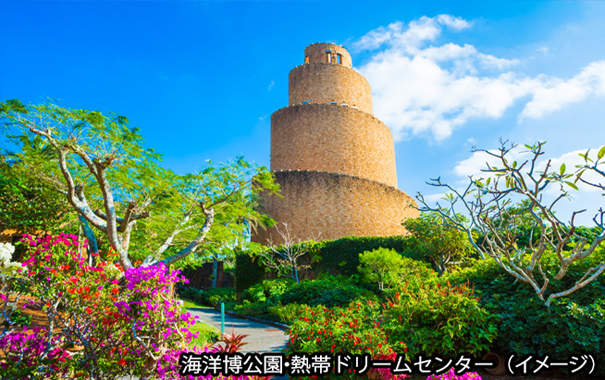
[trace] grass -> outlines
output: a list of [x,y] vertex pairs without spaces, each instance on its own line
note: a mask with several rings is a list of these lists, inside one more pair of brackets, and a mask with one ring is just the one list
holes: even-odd
[[[215,342],[220,337],[220,332],[215,328],[203,322],[199,322],[189,328],[192,333],[200,332],[198,338],[194,338],[189,345],[191,347],[195,346],[202,347]],[[181,308],[181,313],[183,314],[187,313],[187,309],[210,308],[210,307],[201,305],[189,300],[182,300],[183,304]]]
[[183,308],[188,309],[197,308],[212,309],[210,306],[200,305],[192,301],[188,300],[182,300],[184,301]]
[[200,332],[198,338],[193,338],[189,346],[191,347],[195,346],[202,347],[209,344],[214,343],[219,337],[220,332],[213,327],[203,322],[199,322],[189,328],[192,333]]

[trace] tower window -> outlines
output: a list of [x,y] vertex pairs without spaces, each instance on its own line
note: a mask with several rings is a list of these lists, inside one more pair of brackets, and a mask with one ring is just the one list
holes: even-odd
[[327,55],[327,62],[330,63],[331,63],[331,59],[332,57],[330,52],[328,52]]
[[341,54],[337,54],[336,57],[336,63],[338,64],[342,64],[342,56]]
[[305,57],[305,62],[304,60],[305,64],[307,64],[309,63],[309,56],[308,53]]

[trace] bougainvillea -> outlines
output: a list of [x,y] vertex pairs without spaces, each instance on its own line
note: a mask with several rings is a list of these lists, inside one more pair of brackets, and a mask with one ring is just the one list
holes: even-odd
[[[120,267],[108,261],[99,260],[98,254],[94,253],[89,258],[78,243],[77,236],[61,234],[36,239],[25,234],[23,240],[29,248],[27,257],[21,270],[25,284],[19,291],[26,292],[32,303],[42,310],[48,318],[48,326],[43,334],[36,334],[36,341],[29,335],[14,328],[4,332],[1,349],[5,358],[15,357],[6,353],[14,347],[45,346],[41,355],[38,349],[23,350],[22,359],[12,363],[4,361],[16,373],[52,373],[54,377],[66,376],[71,378],[83,376],[96,379],[114,378],[125,375],[133,375],[147,378],[155,375],[159,368],[166,368],[163,358],[173,352],[185,350],[193,337],[187,327],[196,322],[189,313],[182,315],[180,307],[173,296],[174,284],[185,280],[178,271],[171,271],[163,265],[148,267],[133,268],[124,273]],[[57,353],[61,354],[62,360],[44,361]],[[110,251],[107,255],[108,260],[114,259],[116,255]],[[20,293],[15,287],[11,293],[16,296]],[[25,379],[30,377],[20,375],[13,378]]]

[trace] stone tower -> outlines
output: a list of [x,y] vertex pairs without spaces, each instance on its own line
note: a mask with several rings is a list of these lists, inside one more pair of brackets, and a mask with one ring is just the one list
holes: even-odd
[[[263,201],[264,210],[278,223],[278,229],[286,222],[293,238],[304,240],[318,236],[323,240],[331,240],[346,236],[379,236],[400,235],[406,233],[400,223],[406,218],[418,216],[418,210],[408,207],[415,200],[397,188],[394,146],[391,132],[386,125],[373,116],[371,89],[366,79],[353,69],[350,55],[343,47],[329,43],[316,43],[306,47],[304,64],[294,68],[289,75],[289,106],[276,111],[271,118],[271,169],[281,187],[282,198],[268,195]],[[280,236],[274,228],[256,233],[251,240],[262,243],[281,243]]]

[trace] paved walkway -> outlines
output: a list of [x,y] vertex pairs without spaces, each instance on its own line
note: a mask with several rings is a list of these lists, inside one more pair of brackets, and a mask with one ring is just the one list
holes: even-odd
[[[225,333],[230,334],[234,328],[236,334],[247,334],[248,336],[243,340],[250,343],[243,346],[241,352],[266,352],[277,353],[282,351],[285,347],[288,337],[284,331],[272,326],[244,319],[236,318],[226,314],[225,317]],[[210,308],[189,308],[188,311],[192,314],[200,317],[200,321],[207,323],[216,328],[220,331],[221,325],[220,312]]]

